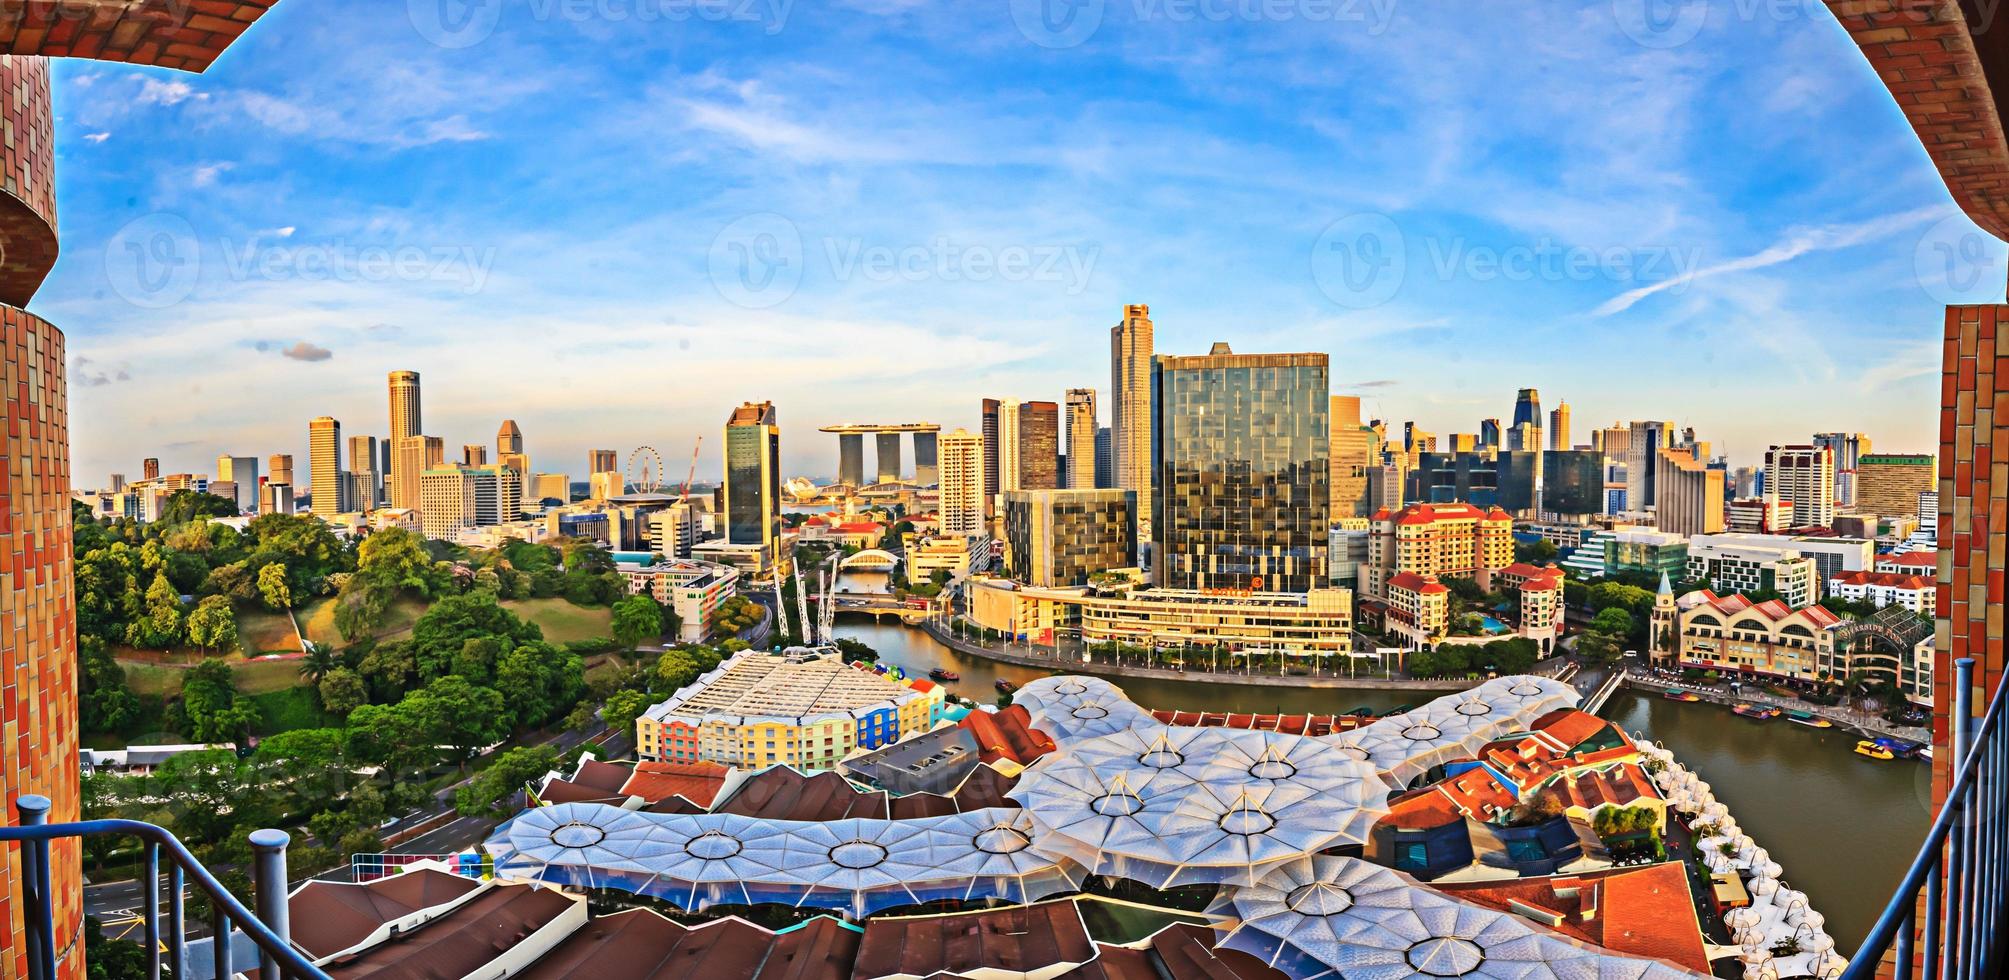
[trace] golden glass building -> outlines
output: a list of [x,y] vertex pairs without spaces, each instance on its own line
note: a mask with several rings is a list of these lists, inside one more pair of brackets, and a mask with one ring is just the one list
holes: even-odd
[[1134,490],[1016,490],[1003,493],[1007,569],[1012,577],[1027,584],[1044,587],[1085,585],[1092,575],[1112,569],[1136,567],[1137,561],[1136,496]]

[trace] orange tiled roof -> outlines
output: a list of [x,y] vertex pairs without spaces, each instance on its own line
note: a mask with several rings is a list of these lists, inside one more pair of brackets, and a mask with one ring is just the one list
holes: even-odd
[[724,783],[729,768],[712,762],[677,763],[637,762],[634,772],[619,790],[623,795],[640,797],[651,805],[673,796],[680,796],[703,807],[709,807]]
[[1413,592],[1424,594],[1444,593],[1449,591],[1447,587],[1432,579],[1412,572],[1402,572],[1391,577],[1388,581],[1389,587],[1397,587]]
[[1503,911],[1515,911],[1515,903],[1548,911],[1563,918],[1554,931],[1624,954],[1654,958],[1707,976],[1711,969],[1685,871],[1679,861],[1578,875],[1436,884],[1441,891],[1459,899]]

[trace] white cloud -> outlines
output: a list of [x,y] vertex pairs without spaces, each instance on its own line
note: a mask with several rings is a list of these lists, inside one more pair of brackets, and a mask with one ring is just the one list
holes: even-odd
[[82,138],[87,141],[96,144],[101,144],[110,138],[112,134],[108,131],[101,131],[99,132],[87,133]]

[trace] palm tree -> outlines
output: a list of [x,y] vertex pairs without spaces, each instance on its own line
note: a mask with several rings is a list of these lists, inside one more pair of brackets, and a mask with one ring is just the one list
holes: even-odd
[[317,684],[331,671],[344,665],[341,658],[330,646],[309,643],[299,669],[299,674],[311,684]]

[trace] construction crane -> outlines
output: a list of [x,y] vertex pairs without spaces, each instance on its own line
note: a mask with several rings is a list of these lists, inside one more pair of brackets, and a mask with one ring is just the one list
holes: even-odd
[[694,478],[695,468],[698,462],[702,445],[702,435],[700,435],[694,448],[686,478],[680,491],[680,502],[687,504],[689,487]]

